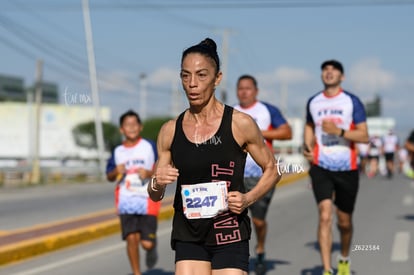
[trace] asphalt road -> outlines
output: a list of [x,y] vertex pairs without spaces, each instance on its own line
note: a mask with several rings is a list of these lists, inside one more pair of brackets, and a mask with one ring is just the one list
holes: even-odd
[[[57,221],[68,218],[75,218],[83,215],[90,214],[107,209],[114,208],[114,183],[86,183],[56,184],[14,188],[6,188],[0,189],[0,233],[4,232]],[[174,191],[175,185],[170,185],[166,191],[166,196],[171,195]]]
[[71,218],[99,211],[110,208],[114,206],[114,194],[113,196],[114,185],[110,183],[88,183],[82,184],[66,184],[46,185],[18,188],[3,188],[0,192],[0,232],[24,228],[30,226],[52,222],[67,218]]
[[[366,275],[388,274],[403,275],[414,274],[414,247],[412,237],[414,233],[414,182],[398,175],[392,181],[379,177],[372,179],[362,178],[358,200],[354,217],[355,231],[351,257],[353,274]],[[268,214],[269,232],[267,243],[268,274],[297,275],[321,275],[321,266],[316,239],[317,211],[307,178],[298,182],[278,188]],[[52,274],[58,275],[81,274],[131,274],[125,251],[125,245],[117,234],[106,238],[54,252],[21,262],[6,266],[0,269],[0,274],[17,275]],[[34,197],[41,197],[45,200],[51,200],[63,205],[59,209],[61,218],[65,215],[85,214],[104,208],[112,207],[112,185],[96,185],[75,191],[55,191],[60,194],[55,195],[53,189],[48,190],[48,196],[44,196],[42,192],[33,191],[23,195],[14,194],[9,196],[1,192],[0,199],[1,230],[14,215],[25,220],[33,220],[23,214],[39,215],[36,220],[46,221],[50,217],[43,217],[44,213],[54,215],[52,210],[44,212],[28,207],[18,208],[14,213],[11,205],[3,209],[3,206],[16,203],[13,198],[27,196],[27,201],[32,201]],[[174,255],[169,246],[171,221],[166,221],[159,224],[158,238],[159,261],[154,270],[143,270],[145,274],[174,274]],[[334,249],[332,258],[334,263],[339,250],[338,235],[334,226]],[[71,206],[70,196],[75,196],[77,206]],[[38,203],[36,207],[55,207],[46,203]],[[253,248],[255,244],[254,237],[251,242],[252,262],[254,257]],[[7,197],[7,202],[2,200]]]

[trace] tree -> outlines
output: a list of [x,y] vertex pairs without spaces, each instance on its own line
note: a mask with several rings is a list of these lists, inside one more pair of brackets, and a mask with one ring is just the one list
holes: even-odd
[[[90,149],[97,149],[96,137],[95,124],[93,120],[89,122],[81,123],[74,127],[72,131],[75,142],[78,146]],[[119,126],[112,123],[106,122],[102,122],[104,139],[105,150],[110,151],[116,146],[122,143],[123,138],[119,130]],[[161,127],[164,123],[170,119],[166,117],[155,117],[147,120],[143,122],[144,127],[142,133],[141,131],[141,136],[151,140],[156,141],[159,131]]]
[[[78,146],[87,148],[92,149],[97,149],[96,135],[95,124],[93,120],[89,122],[81,123],[74,127],[72,131],[75,142]],[[119,127],[114,124],[107,122],[103,122],[102,125],[105,150],[110,151],[117,145],[122,142],[122,136],[119,130]]]
[[367,117],[374,117],[381,116],[381,99],[379,95],[376,95],[373,101],[367,102],[365,105]]
[[142,137],[155,141],[157,140],[158,134],[160,130],[162,125],[166,122],[172,118],[166,117],[153,117],[155,118],[146,119],[148,120],[144,121],[144,126],[143,130],[141,134]]

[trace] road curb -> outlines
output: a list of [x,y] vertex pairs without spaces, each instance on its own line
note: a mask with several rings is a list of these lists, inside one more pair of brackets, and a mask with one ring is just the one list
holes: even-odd
[[[33,239],[26,241],[22,241],[11,245],[7,245],[0,247],[0,266],[23,260],[35,256],[67,247],[77,244],[83,243],[94,240],[114,234],[119,233],[120,229],[119,218],[117,217],[104,222],[101,222],[71,230],[64,231],[59,233]],[[277,185],[278,188],[292,183],[304,178],[309,174],[305,173],[300,173],[298,174],[289,174],[288,176],[284,175],[281,180]],[[163,206],[160,211],[158,218],[159,221],[170,219],[173,215],[172,198],[169,198],[170,202],[169,205]]]
[[302,172],[300,173],[299,173],[283,175],[281,180],[280,181],[276,186],[276,188],[278,188],[282,186],[290,184],[307,177],[308,176],[308,172]]
[[4,265],[10,263],[18,261],[42,254],[47,252],[56,250],[73,245],[89,241],[119,232],[120,228],[118,219],[114,219],[109,221],[83,227],[78,229],[70,230],[55,234],[39,238],[37,238],[27,241],[23,241],[16,244],[4,246],[0,248],[0,265]]

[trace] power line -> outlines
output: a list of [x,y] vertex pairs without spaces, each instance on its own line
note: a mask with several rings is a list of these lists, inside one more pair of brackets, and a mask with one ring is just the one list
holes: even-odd
[[[49,29],[53,30],[55,34],[56,34],[65,39],[65,46],[67,46],[66,43],[70,43],[78,49],[84,51],[85,47],[82,40],[82,42],[75,42],[84,38],[81,38],[71,31],[55,22],[46,19],[46,17],[36,13],[36,10],[17,0],[10,1],[12,5],[19,9],[20,13],[22,11],[32,17],[37,21],[44,24]],[[106,57],[114,57],[112,52],[107,51],[101,48],[97,44],[96,51],[104,53]],[[121,59],[122,63],[127,64],[131,67],[135,66],[137,64],[128,59]],[[99,70],[103,70],[103,65],[99,64],[99,60],[97,60],[97,66]],[[82,63],[86,63],[86,59],[82,58]],[[121,58],[117,55],[116,58],[118,60]],[[74,47],[69,47],[72,49]]]
[[[362,6],[386,6],[409,5],[414,4],[414,0],[326,0],[306,0],[258,0],[254,1],[250,0],[244,0],[198,1],[181,1],[156,0],[149,2],[122,2],[118,1],[102,3],[102,2],[91,4],[91,8],[96,11],[115,10],[129,10],[158,10],[159,8],[170,9],[248,9],[255,8],[259,9],[278,8],[308,8],[331,7]],[[56,1],[43,1],[43,3],[39,2],[35,3],[27,3],[32,9],[48,11],[79,11],[81,7],[76,3],[56,3]],[[9,6],[2,10],[16,10]]]
[[[30,59],[34,61],[38,58],[38,55],[25,49],[17,44],[8,39],[4,37],[0,36],[0,42],[1,42],[6,46],[20,54],[25,57]],[[61,68],[61,67],[48,62],[48,63],[45,64],[45,66],[56,71],[60,72],[62,75],[69,76],[73,79],[84,83],[85,79],[78,76],[67,71],[67,70]]]
[[[15,43],[5,37],[1,37],[0,42],[21,55],[34,61],[34,60],[38,59],[39,54],[34,53],[32,50],[28,50],[18,45],[31,45],[30,49],[36,49],[41,52],[43,57],[45,60],[45,67],[50,68],[66,77],[69,77],[81,83],[87,83],[86,60],[56,45],[49,40],[30,29],[16,22],[5,16],[0,14],[0,24],[3,28],[14,36],[23,41],[25,43]],[[101,78],[99,82],[107,86],[114,87],[112,83]],[[55,61],[59,65],[54,65]],[[52,59],[47,59],[46,57],[50,57]]]
[[4,15],[0,15],[0,24],[8,31],[15,36],[39,50],[47,55],[52,56],[69,67],[76,71],[84,71],[85,69],[84,60],[68,51],[59,47],[37,33],[15,22]]
[[29,16],[35,19],[36,21],[41,23],[58,35],[65,39],[66,43],[71,43],[71,45],[75,46],[79,49],[84,50],[84,43],[77,43],[75,42],[83,38],[78,36],[66,28],[63,27],[56,22],[47,19],[47,17],[43,16],[38,13],[32,8],[31,8],[24,3],[22,3],[18,0],[12,0],[11,3],[21,12],[25,13]]

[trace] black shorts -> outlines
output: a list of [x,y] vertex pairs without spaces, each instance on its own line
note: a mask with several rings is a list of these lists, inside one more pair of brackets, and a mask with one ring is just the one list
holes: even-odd
[[318,204],[325,199],[332,199],[334,196],[334,204],[342,211],[348,213],[353,213],[359,186],[359,174],[358,170],[344,171],[329,171],[313,164],[309,172],[310,177],[311,177],[313,193]]
[[[261,220],[265,220],[266,215],[274,193],[276,188],[272,188],[269,192],[264,195],[261,199],[257,201],[249,207],[249,211],[251,212],[251,216],[254,218],[260,219]],[[246,177],[248,178],[244,178],[244,184],[247,192],[254,188],[259,180],[261,178],[259,177]]]
[[394,159],[394,153],[392,152],[388,152],[390,153],[385,153],[384,156],[386,161],[393,161]]
[[156,237],[157,225],[157,217],[152,215],[148,215],[126,214],[121,214],[120,217],[122,235],[122,239],[125,240],[128,235],[132,233],[140,233],[141,239],[146,240],[155,241]]
[[368,160],[370,160],[374,159],[378,161],[379,161],[379,156],[377,155],[369,155],[368,158]]
[[175,245],[175,262],[186,260],[210,261],[212,270],[230,268],[240,269],[246,272],[249,272],[249,244],[248,240],[217,246],[208,246],[198,243],[177,241]]

